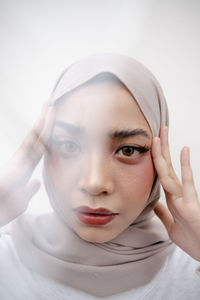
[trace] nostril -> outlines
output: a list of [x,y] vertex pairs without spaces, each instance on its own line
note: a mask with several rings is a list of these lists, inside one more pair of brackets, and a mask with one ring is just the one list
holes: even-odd
[[89,169],[86,175],[86,173],[82,174],[80,178],[79,179],[78,186],[79,190],[85,193],[89,194],[93,196],[99,195],[103,195],[105,196],[112,193],[114,188],[114,183],[111,176],[109,176],[108,172],[102,169],[93,168],[91,171],[91,168],[89,173]]
[[82,187],[80,190],[85,194],[89,194],[94,196],[103,195],[108,195],[108,192],[103,190],[103,192],[101,188],[95,187]]

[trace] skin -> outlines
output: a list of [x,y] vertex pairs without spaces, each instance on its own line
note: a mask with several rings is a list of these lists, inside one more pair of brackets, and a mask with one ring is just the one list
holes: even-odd
[[45,103],[41,113],[33,128],[28,134],[19,148],[12,157],[1,170],[0,175],[0,227],[8,223],[26,211],[30,200],[40,187],[40,181],[31,178],[32,173],[46,150],[46,145],[51,133],[51,129],[54,121],[54,112],[53,107],[50,107],[48,103]]
[[[155,172],[150,150],[152,141],[152,134],[148,124],[129,91],[123,85],[113,82],[99,82],[85,85],[74,92],[57,106],[55,124],[50,144],[50,152],[46,160],[46,166],[51,188],[58,208],[63,214],[68,225],[83,239],[90,242],[103,242],[110,241],[128,227],[144,209],[150,193],[155,176]],[[94,208],[103,207],[117,214],[111,222],[102,226],[86,225],[79,220],[73,209],[84,205]],[[139,128],[143,133],[122,138],[109,136],[116,131],[124,131],[128,129],[132,131]],[[82,129],[82,134],[73,133],[69,128],[64,128],[67,123]],[[141,153],[129,146],[146,147],[148,151]],[[130,148],[124,148],[120,150],[121,146]]]
[[[162,127],[159,137],[153,137],[152,142],[152,156],[155,169],[166,196],[166,206],[158,202],[154,212],[160,217],[168,232],[170,238],[180,247],[192,257],[200,262],[200,206],[194,183],[190,162],[189,147],[183,147],[180,157],[181,169],[181,181],[177,178],[171,162],[168,140],[168,127]],[[48,146],[55,121],[56,113],[54,108],[46,103],[38,120],[19,148],[11,159],[0,172],[0,227],[6,224],[25,212],[31,197],[36,193],[39,188],[39,183],[31,179],[31,175],[44,153],[48,156],[54,155]],[[100,184],[95,179],[91,185],[90,177],[86,176],[87,181],[79,181],[79,186],[90,201],[88,204],[95,205],[95,200],[99,199],[98,197],[88,198],[87,183],[90,182],[90,186],[96,187],[101,185],[103,181],[100,175]],[[90,156],[88,159],[90,162],[88,170],[89,174],[94,174],[93,178],[99,178],[97,175],[101,173],[106,164],[102,165]],[[147,184],[146,189],[146,195],[144,192],[142,204],[138,203],[139,207],[135,213],[135,217],[143,207],[147,198],[148,191]],[[109,170],[112,170],[113,165],[122,163],[114,156],[111,157],[112,165],[109,164]],[[119,204],[120,200],[115,207],[113,199],[112,205],[112,209],[121,209],[121,215],[126,213]],[[94,173],[91,173],[93,162],[96,162],[98,167]],[[135,166],[123,164],[125,169],[135,168]],[[113,191],[113,185],[108,184],[107,191]],[[108,171],[105,178],[110,178],[110,171]],[[101,206],[109,205],[104,201]],[[152,171],[152,162],[149,161],[150,167]],[[81,172],[85,169],[82,165]],[[125,177],[128,182],[130,177]],[[104,126],[104,121],[100,124]],[[104,200],[110,196],[106,198],[104,193]],[[53,165],[53,159],[51,164]]]

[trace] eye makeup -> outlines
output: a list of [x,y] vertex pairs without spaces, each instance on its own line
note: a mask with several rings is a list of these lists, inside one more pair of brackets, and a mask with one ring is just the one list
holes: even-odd
[[[100,141],[97,137],[98,133],[94,134],[94,138],[97,138],[98,148],[102,150],[104,147],[106,152],[107,151],[114,154],[116,158],[122,161],[130,163],[135,161],[142,157],[143,155],[150,150],[150,146],[147,146],[146,143],[149,144],[151,137],[148,132],[141,128],[137,128],[133,129],[127,129],[110,131],[105,134],[108,138],[103,139],[104,141],[101,146]],[[57,154],[67,158],[74,157],[82,153],[87,152],[89,148],[94,142],[93,138],[87,139],[86,131],[83,127],[62,122],[58,121],[56,125],[52,138],[51,143],[53,152],[57,153]],[[109,143],[111,147],[109,151]]]
[[135,152],[140,153],[144,153],[148,151],[149,151],[150,148],[146,146],[138,146],[128,145],[124,145],[126,146],[121,146],[117,151],[116,153],[119,153],[121,151],[122,154],[128,157],[131,157]]
[[122,162],[132,164],[139,162],[140,160],[146,152],[147,153],[150,149],[150,147],[146,146],[131,145],[125,144],[127,145],[120,146],[115,153],[116,157]]

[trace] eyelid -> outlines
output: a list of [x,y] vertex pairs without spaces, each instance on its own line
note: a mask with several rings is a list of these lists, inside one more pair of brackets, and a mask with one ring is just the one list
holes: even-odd
[[131,159],[135,159],[139,157],[143,154],[149,151],[150,149],[151,148],[145,145],[143,146],[129,145],[125,144],[127,145],[123,145],[119,147],[115,153],[115,154],[119,154],[120,151],[124,148],[129,147],[133,149],[135,149],[133,150],[138,152],[134,154],[134,153],[130,156],[122,155],[124,154],[122,154],[118,156],[122,159],[125,159],[130,161]]
[[54,138],[52,139],[53,143],[60,145],[59,144],[69,143],[73,143],[79,145],[81,144],[79,143],[75,140],[70,138],[56,139]]
[[[63,152],[63,156],[64,154],[69,155],[74,155],[81,151],[81,148],[80,143],[77,142],[70,138],[59,139],[53,138],[52,141],[53,144],[55,144],[55,147],[59,149],[58,150],[59,152]],[[63,145],[64,146],[67,144],[73,144],[77,147],[78,151],[77,152],[69,151],[63,149]]]
[[117,149],[117,150],[116,152],[126,147],[129,147],[134,149],[135,150],[142,152],[146,152],[151,149],[150,148],[150,147],[146,145],[142,146],[136,145],[125,144],[121,146]]
[[52,136],[52,141],[59,144],[60,143],[69,142],[73,142],[79,144],[79,143],[74,137],[68,136],[61,136],[63,137],[56,136]]

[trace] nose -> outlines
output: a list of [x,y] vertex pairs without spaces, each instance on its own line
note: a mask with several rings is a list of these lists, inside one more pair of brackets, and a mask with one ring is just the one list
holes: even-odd
[[90,154],[84,161],[84,162],[81,172],[80,170],[79,184],[78,182],[79,189],[83,192],[88,194],[92,196],[109,195],[113,193],[114,187],[114,183],[112,177],[112,173],[111,166],[109,162],[105,157],[105,156],[98,154]]

